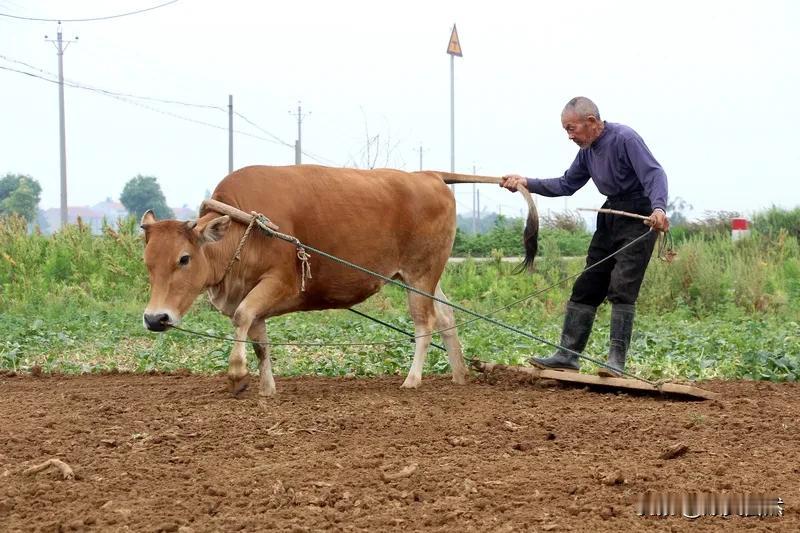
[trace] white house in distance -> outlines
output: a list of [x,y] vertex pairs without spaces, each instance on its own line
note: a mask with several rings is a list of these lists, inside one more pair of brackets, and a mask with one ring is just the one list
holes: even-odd
[[[118,219],[128,217],[128,212],[120,202],[107,198],[106,200],[91,206],[68,206],[68,224],[76,224],[79,216],[83,224],[89,226],[92,233],[101,234],[104,218],[108,224],[115,225]],[[44,234],[51,234],[60,227],[60,208],[50,208],[40,212],[38,222]],[[181,207],[171,207],[177,220],[188,220],[197,217],[197,211],[185,205]]]

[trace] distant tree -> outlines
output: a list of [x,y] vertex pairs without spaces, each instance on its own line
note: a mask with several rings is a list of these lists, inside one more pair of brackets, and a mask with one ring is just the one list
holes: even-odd
[[16,214],[23,217],[29,223],[35,221],[40,200],[41,188],[38,182],[29,176],[9,173],[0,179],[0,215],[5,215]]
[[36,223],[39,227],[39,230],[44,233],[47,234],[51,233],[51,229],[48,222],[44,211],[38,208],[37,213]]
[[686,226],[689,222],[683,211],[693,209],[693,206],[680,197],[676,197],[668,203],[666,211],[670,221],[670,226]]
[[120,198],[121,202],[131,215],[138,219],[149,209],[152,209],[158,219],[163,219],[174,218],[174,212],[166,205],[166,200],[156,178],[151,176],[147,176],[137,175],[126,183]]
[[[478,221],[476,221],[477,233],[487,233],[497,226],[511,225],[516,224],[519,219],[524,226],[524,218],[508,217],[492,212],[482,210]],[[457,214],[456,222],[459,229],[466,234],[472,234],[473,223],[472,220],[472,215],[461,214]]]

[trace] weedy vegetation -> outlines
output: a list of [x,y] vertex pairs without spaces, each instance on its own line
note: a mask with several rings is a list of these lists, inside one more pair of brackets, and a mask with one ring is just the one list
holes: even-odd
[[[796,380],[800,374],[800,211],[772,210],[754,216],[752,236],[733,242],[719,221],[674,230],[676,257],[670,264],[653,257],[639,299],[630,371],[652,379],[741,379]],[[140,319],[150,291],[142,258],[143,245],[137,223],[132,219],[105,226],[102,235],[92,235],[85,226],[73,225],[51,236],[30,232],[22,219],[1,218],[0,229],[0,370],[23,372],[38,367],[47,372],[162,371],[185,369],[195,372],[225,371],[231,343],[172,331],[161,334],[146,332]],[[589,235],[583,226],[569,227],[569,219],[542,225],[540,254],[533,272],[513,276],[514,264],[502,261],[501,256],[520,255],[521,220],[498,220],[490,231],[475,236],[460,232],[453,254],[473,257],[447,266],[442,285],[452,300],[552,342],[558,342],[563,310],[574,277],[582,268]],[[345,310],[292,314],[268,320],[275,372],[284,375],[312,374],[365,376],[406,373],[414,350],[408,338]],[[532,354],[547,354],[551,347],[457,312],[466,357],[519,365]],[[388,285],[380,294],[358,306],[358,310],[413,332],[403,291]],[[201,296],[184,320],[183,326],[212,335],[230,336],[230,323]],[[608,346],[608,305],[603,305],[586,353],[603,360]],[[447,357],[432,347],[425,372],[447,372]],[[389,343],[355,346],[348,343]],[[255,371],[255,356],[248,359]]]

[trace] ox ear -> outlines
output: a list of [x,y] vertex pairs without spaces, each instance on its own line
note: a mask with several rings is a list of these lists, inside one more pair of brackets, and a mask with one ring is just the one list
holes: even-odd
[[140,222],[140,226],[143,231],[144,229],[144,239],[146,245],[149,239],[149,234],[148,230],[151,224],[155,223],[157,221],[154,214],[152,210],[147,210],[143,215]]
[[154,223],[157,221],[153,211],[149,209],[143,214],[140,223],[140,225],[144,230],[146,225]]
[[200,235],[202,243],[215,242],[223,238],[230,225],[230,218],[228,215],[224,215],[210,221],[205,227],[200,230]]

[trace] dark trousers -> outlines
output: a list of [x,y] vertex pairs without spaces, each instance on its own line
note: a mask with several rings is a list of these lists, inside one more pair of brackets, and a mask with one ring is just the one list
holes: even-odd
[[[610,259],[580,275],[574,284],[570,301],[597,307],[607,298],[610,303],[634,305],[636,301],[657,237],[657,232],[650,232],[649,235]],[[593,265],[649,231],[650,228],[638,219],[613,214],[597,213],[597,227],[590,244],[586,263],[587,267]],[[642,193],[635,193],[617,198],[609,198],[602,207],[649,216],[652,212],[651,201]]]

